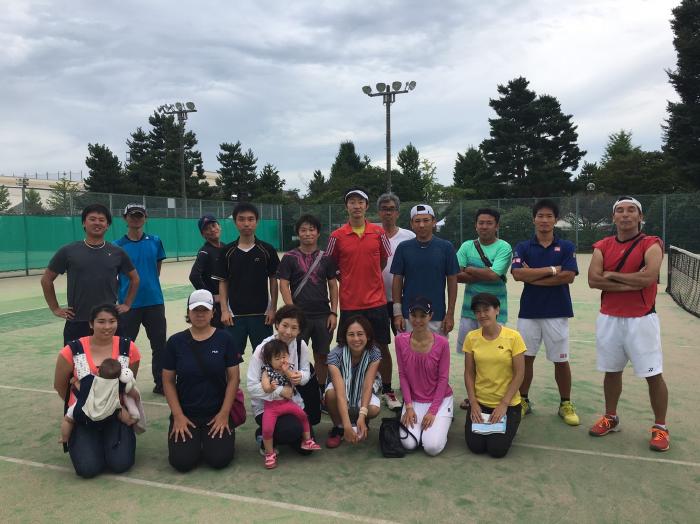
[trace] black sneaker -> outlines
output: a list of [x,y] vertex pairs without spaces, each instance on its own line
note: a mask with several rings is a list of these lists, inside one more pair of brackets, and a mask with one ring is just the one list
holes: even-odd
[[161,384],[156,384],[153,389],[152,392],[155,394],[160,395],[164,395],[164,393],[163,388]]

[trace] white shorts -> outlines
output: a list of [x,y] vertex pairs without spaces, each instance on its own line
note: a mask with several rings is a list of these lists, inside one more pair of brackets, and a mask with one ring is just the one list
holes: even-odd
[[460,320],[459,330],[457,340],[456,353],[464,355],[463,348],[466,337],[469,332],[480,328],[477,320],[469,318],[462,317]]
[[622,372],[628,361],[632,363],[635,375],[642,377],[651,377],[662,373],[662,354],[659,319],[655,313],[639,317],[619,317],[607,315],[600,313],[596,321],[596,333],[597,367],[600,372]]
[[[379,398],[373,393],[372,392],[369,405],[379,407],[381,406]],[[326,391],[334,389],[332,382],[329,382],[326,387],[324,391],[325,393]]]
[[517,329],[524,341],[527,349],[525,355],[532,357],[536,356],[543,341],[546,351],[548,360],[552,362],[567,362],[569,359],[569,340],[568,317],[558,318],[532,319],[518,318],[517,325]]
[[[428,326],[431,332],[440,335],[445,336],[442,330],[442,321],[430,321]],[[411,323],[409,319],[404,318],[405,324],[405,332],[412,332],[413,328]]]

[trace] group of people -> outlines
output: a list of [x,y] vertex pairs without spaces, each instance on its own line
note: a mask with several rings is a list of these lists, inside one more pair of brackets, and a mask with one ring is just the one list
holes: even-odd
[[[51,259],[41,281],[46,301],[53,313],[65,320],[64,343],[56,365],[55,388],[65,403],[62,437],[78,475],[89,478],[106,469],[125,472],[135,461],[135,431],[144,427],[139,391],[132,385],[142,356],[134,343],[142,324],[150,341],[154,394],[164,394],[171,411],[168,438],[168,460],[177,471],[189,471],[202,461],[217,469],[227,466],[234,457],[236,410],[245,389],[257,425],[256,436],[266,469],[277,467],[279,445],[288,445],[304,456],[320,449],[313,428],[321,408],[333,421],[325,442],[326,449],[363,441],[368,437],[369,421],[379,415],[382,401],[400,416],[402,446],[436,456],[444,449],[454,414],[453,390],[449,383],[451,347],[447,337],[454,328],[458,283],[465,284],[456,351],[463,356],[466,397],[458,406],[466,411],[465,440],[471,452],[505,457],[524,417],[534,409],[529,391],[533,378],[533,362],[543,343],[561,396],[557,414],[570,426],[581,423],[571,400],[568,319],[574,316],[569,286],[578,274],[574,244],[554,235],[560,211],[552,200],[539,200],[532,209],[535,235],[514,248],[498,237],[500,212],[485,207],[474,214],[476,237],[455,250],[450,242],[435,236],[436,214],[428,203],[410,209],[410,230],[398,227],[400,201],[390,192],[376,201],[381,225],[366,221],[370,198],[365,190],[354,186],[343,196],[349,222],[332,232],[325,250],[320,249],[321,222],[312,215],[301,215],[294,226],[300,245],[279,257],[274,247],[255,236],[260,214],[253,204],[237,203],[231,214],[240,236],[230,244],[222,243],[220,222],[212,215],[203,215],[197,224],[205,241],[189,273],[194,290],[187,300],[186,317],[189,328],[167,338],[164,302],[159,277],[165,252],[158,236],[143,232],[148,216],[143,204],[129,204],[123,211],[128,233],[112,244],[104,239],[112,219],[110,211],[97,203],[82,210],[85,239],[62,247]],[[620,197],[611,210],[617,233],[596,243],[588,275],[589,285],[602,291],[596,334],[598,369],[604,372],[605,413],[588,431],[597,437],[619,429],[617,410],[624,366],[631,360],[636,375],[647,378],[655,418],[650,448],[661,452],[669,449],[659,324],[654,307],[663,247],[659,238],[642,234],[642,205],[633,197]],[[507,327],[507,273],[524,284],[516,328]],[[67,273],[68,307],[59,306],[54,287],[55,278]],[[248,341],[253,349],[243,387],[239,370]],[[402,402],[393,387],[392,333]],[[111,359],[130,372],[118,374]]]

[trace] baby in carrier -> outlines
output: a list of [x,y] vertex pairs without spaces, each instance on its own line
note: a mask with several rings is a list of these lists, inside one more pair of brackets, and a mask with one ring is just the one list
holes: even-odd
[[[132,370],[122,367],[119,361],[111,358],[106,358],[98,368],[98,376],[88,374],[79,381],[73,382],[72,387],[75,391],[76,402],[68,408],[61,423],[61,442],[67,444],[75,424],[97,424],[115,415],[124,423],[129,425],[139,421],[140,415],[137,403],[139,399]],[[125,410],[121,410],[123,400]]]

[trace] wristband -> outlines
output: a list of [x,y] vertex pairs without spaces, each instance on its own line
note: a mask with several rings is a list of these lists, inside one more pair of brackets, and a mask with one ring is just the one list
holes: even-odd
[[330,313],[329,311],[329,314],[335,316],[337,319],[338,315],[336,312],[331,311]]
[[402,316],[402,304],[399,302],[394,302],[393,305],[393,316]]
[[557,273],[556,270],[555,266],[550,266],[550,268],[552,272],[552,276],[556,276]]
[[366,407],[361,407],[359,410],[359,414],[362,415],[364,415],[366,417],[368,414],[368,408]]
[[406,404],[405,407],[407,409],[413,409],[413,405],[411,402],[410,404]]

